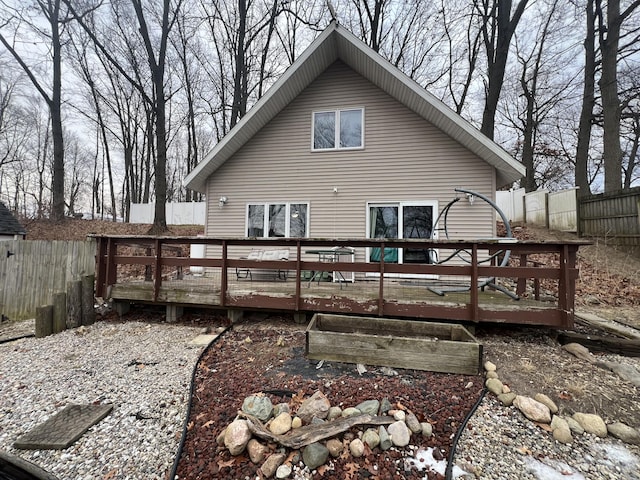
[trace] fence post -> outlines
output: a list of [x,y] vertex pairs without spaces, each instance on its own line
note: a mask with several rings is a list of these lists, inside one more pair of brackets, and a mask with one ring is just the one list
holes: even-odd
[[81,281],[82,289],[82,325],[88,326],[94,324],[96,315],[95,313],[94,300],[94,289],[95,275],[84,275]]
[[45,306],[37,307],[36,311],[35,326],[35,338],[42,338],[49,335],[53,334],[53,307],[54,306],[50,305]]
[[65,330],[66,326],[66,316],[67,312],[66,305],[66,293],[62,292],[54,293],[53,300],[53,333],[59,333]]
[[67,309],[66,328],[78,328],[82,323],[82,282],[78,280],[76,281],[67,282]]

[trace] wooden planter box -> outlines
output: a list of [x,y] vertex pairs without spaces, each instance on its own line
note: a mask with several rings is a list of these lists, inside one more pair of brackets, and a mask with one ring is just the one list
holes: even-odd
[[467,374],[474,375],[480,372],[482,361],[482,345],[461,325],[369,317],[361,317],[327,314],[315,314],[306,330],[306,354],[309,359],[337,361],[342,362],[449,373]]

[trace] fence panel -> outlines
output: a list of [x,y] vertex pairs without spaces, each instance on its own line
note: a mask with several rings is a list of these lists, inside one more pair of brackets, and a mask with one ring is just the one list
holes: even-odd
[[506,191],[496,191],[496,203],[510,221],[515,222],[525,222],[525,216],[524,201],[525,189],[522,188]]
[[[172,225],[204,225],[206,214],[206,202],[173,202],[166,204],[166,216],[167,224]],[[130,223],[141,223],[148,224],[153,223],[155,208],[155,204],[149,203],[140,204],[133,202],[130,206]]]
[[577,188],[573,188],[561,191],[548,193],[548,205],[549,215],[548,224],[550,229],[555,230],[571,232],[577,232]]
[[51,303],[54,293],[65,292],[69,281],[80,280],[82,276],[95,274],[95,262],[96,242],[92,238],[84,241],[70,241],[14,240],[0,242],[0,313],[12,320],[33,318],[37,307]]
[[580,199],[580,236],[597,236],[607,238],[612,244],[624,246],[640,247],[640,187],[620,191],[590,196]]
[[528,223],[545,227],[548,225],[548,212],[547,207],[548,190],[541,190],[525,194],[525,205],[526,213],[525,211],[526,222]]

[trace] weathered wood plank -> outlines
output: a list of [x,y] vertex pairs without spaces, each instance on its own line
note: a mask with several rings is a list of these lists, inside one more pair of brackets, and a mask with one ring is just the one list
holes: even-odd
[[318,441],[333,437],[355,426],[362,425],[387,425],[393,423],[395,419],[389,416],[374,416],[366,414],[343,418],[339,418],[320,425],[311,425],[303,426],[286,435],[276,435],[269,431],[256,417],[239,410],[238,416],[246,419],[251,432],[258,437],[272,441],[289,448],[297,449]]
[[[368,325],[365,318],[361,319],[363,328],[359,328],[350,332],[317,330],[316,327],[326,315],[321,314],[314,316],[307,330],[307,354],[308,358],[403,368],[467,374],[477,374],[480,368],[482,352],[481,345],[474,341],[463,341],[441,340],[437,338],[417,335],[411,337],[392,335],[379,335],[363,332],[363,330],[375,330],[379,318],[369,318]],[[395,331],[401,331],[404,323],[408,324],[407,328],[412,329],[414,322],[385,319],[390,324],[395,322]],[[335,321],[338,317],[334,315],[329,315]],[[424,323],[425,327],[435,324]],[[473,338],[467,331],[467,336]]]
[[595,335],[588,335],[571,332],[562,332],[558,334],[558,341],[563,345],[569,343],[575,342],[583,345],[593,351],[618,354],[627,356],[640,357],[640,340],[636,340],[607,337]]
[[314,326],[317,330],[349,333],[354,332],[412,337],[421,336],[427,336],[445,340],[458,340],[475,341],[475,339],[459,325],[401,320],[393,319],[347,316],[324,314],[316,319]]

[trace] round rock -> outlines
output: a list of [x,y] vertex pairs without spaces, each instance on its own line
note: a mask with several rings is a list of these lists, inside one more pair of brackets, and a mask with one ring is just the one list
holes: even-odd
[[554,414],[558,412],[558,408],[556,404],[546,395],[541,393],[537,393],[534,397],[535,400],[547,406],[552,414]]
[[602,438],[606,437],[608,433],[607,427],[605,423],[601,417],[595,414],[589,414],[578,412],[571,417],[578,422],[585,432],[595,435]]
[[292,471],[291,465],[283,464],[277,468],[275,476],[278,479],[283,479],[287,478],[291,475]]
[[387,429],[392,441],[393,445],[399,447],[404,447],[408,445],[410,441],[411,432],[404,421],[397,421],[389,425]]
[[244,399],[242,406],[242,411],[256,417],[263,422],[265,422],[271,417],[273,410],[273,405],[271,401],[268,397],[261,395],[250,395]]
[[224,442],[225,446],[233,456],[241,454],[245,449],[252,436],[246,420],[234,420],[225,430]]
[[329,450],[322,443],[316,442],[306,446],[303,451],[302,455],[304,464],[311,470],[313,470],[325,463],[329,455]]
[[531,421],[543,423],[551,423],[551,414],[549,408],[545,405],[529,397],[517,395],[512,404],[526,416]]
[[364,433],[362,437],[362,441],[368,445],[372,449],[376,448],[380,443],[380,437],[375,429],[367,429]]
[[430,438],[432,436],[433,432],[433,428],[431,424],[427,422],[423,422],[419,425],[421,425],[421,432],[422,436],[426,438]]
[[342,454],[344,446],[343,444],[340,440],[333,438],[335,439],[331,439],[326,442],[326,446],[329,451],[330,455],[335,458],[340,456]]
[[330,406],[330,403],[326,396],[320,391],[316,391],[312,396],[302,402],[296,414],[300,417],[305,424],[309,423],[313,417],[324,419],[327,417]]
[[291,415],[287,412],[283,412],[273,419],[269,425],[269,429],[273,434],[280,435],[284,434],[291,430],[292,426],[292,420]]
[[355,438],[357,439],[352,440],[349,445],[349,449],[352,456],[357,458],[361,457],[364,453],[364,443],[359,438]]
[[372,400],[367,400],[357,405],[356,407],[361,413],[366,414],[373,415],[377,415],[380,406],[380,402],[374,399]]
[[499,379],[495,378],[490,378],[486,380],[485,385],[490,392],[496,395],[503,393],[503,385],[502,383]]
[[640,432],[632,427],[621,422],[615,422],[607,426],[608,432],[613,436],[628,444],[640,445]]

